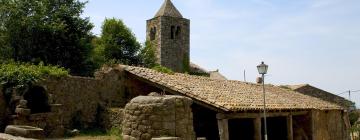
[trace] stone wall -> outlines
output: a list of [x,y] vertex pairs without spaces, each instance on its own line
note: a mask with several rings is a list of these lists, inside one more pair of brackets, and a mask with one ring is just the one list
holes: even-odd
[[104,129],[111,130],[111,128],[121,128],[122,126],[122,125],[124,114],[123,108],[108,108],[105,113],[102,114],[101,119],[102,119],[100,123],[106,128]]
[[192,100],[188,98],[180,96],[164,95],[166,96],[154,96],[141,96],[134,98],[131,102],[126,105],[125,110],[123,129],[123,136],[124,140],[135,139],[147,140],[151,140],[151,138],[165,136],[175,137],[179,137],[185,140],[195,140],[195,134],[193,128],[192,112],[191,109]]
[[[137,79],[130,74],[126,74],[120,66],[117,68],[103,68],[97,72],[95,78],[75,77],[72,76],[59,78],[49,77],[44,80],[33,85],[45,89],[49,105],[56,104],[61,105],[61,122],[66,129],[78,129],[96,127],[101,127],[108,128],[112,127],[111,123],[116,121],[115,127],[120,127],[122,121],[121,117],[114,118],[113,116],[120,113],[111,109],[116,108],[120,109],[125,107],[126,103],[130,101],[133,98],[140,95],[145,95],[151,92],[160,92],[161,90]],[[12,121],[3,121],[11,116],[9,114],[5,114],[10,110],[6,105],[2,92],[0,91],[0,127],[5,128],[5,126],[12,123]],[[50,126],[43,124],[55,120],[51,112],[43,112],[49,115],[42,115],[44,120],[46,120],[46,116],[49,116],[51,120],[47,121],[35,120],[37,121],[30,120],[25,124],[34,125],[42,128]]]
[[[158,61],[158,63],[173,70],[177,72],[183,72],[189,69],[190,61],[190,20],[184,18],[170,17],[163,16],[161,17],[154,18],[147,21],[147,40],[150,40],[156,49],[156,54]],[[152,35],[155,29],[155,35],[153,38]]]
[[312,110],[313,126],[313,132],[314,130],[313,139],[316,140],[350,140],[349,126],[348,122],[347,113],[344,112],[340,110],[329,111],[325,111],[315,110],[313,112]]
[[112,78],[98,79],[78,77],[49,78],[47,80],[38,84],[45,88],[47,93],[50,95],[49,102],[51,104],[61,104],[63,109],[62,118],[65,127],[70,128],[78,128],[76,129],[93,127],[99,125],[99,115],[105,112],[106,108],[124,106],[125,104],[122,99],[123,95],[122,89],[122,85],[119,79],[120,77],[117,75],[112,75]]
[[101,87],[99,84],[101,84],[96,80],[88,78],[72,77],[66,77],[62,78],[53,78],[49,79],[39,84],[44,87],[51,98],[50,97],[49,103],[63,104],[63,112],[62,117],[64,125],[68,128],[77,128],[77,129],[90,127],[96,123],[96,114],[98,113],[100,105],[104,105],[105,103],[101,101],[101,95],[100,90],[97,89]]

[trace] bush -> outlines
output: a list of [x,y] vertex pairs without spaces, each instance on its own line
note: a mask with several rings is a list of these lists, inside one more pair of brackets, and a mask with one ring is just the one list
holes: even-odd
[[356,111],[351,111],[349,114],[349,119],[350,123],[352,126],[355,125],[355,124],[358,120],[360,116],[358,112]]
[[21,95],[26,92],[27,89],[32,86],[33,83],[43,79],[44,78],[48,76],[58,77],[67,76],[69,72],[66,69],[57,67],[58,66],[44,66],[42,62],[38,65],[34,65],[27,63],[22,63],[10,61],[11,62],[0,62],[0,86],[2,86],[3,94],[4,92],[5,101],[9,104],[12,97],[13,91],[15,89],[17,90],[16,94]]
[[46,66],[41,63],[38,65],[34,65],[27,63],[22,63],[10,61],[11,62],[0,62],[0,85],[6,88],[17,88],[22,89],[32,85],[33,83],[43,79],[44,78],[48,76],[52,76],[57,77],[67,76],[69,72],[66,69],[55,66]]

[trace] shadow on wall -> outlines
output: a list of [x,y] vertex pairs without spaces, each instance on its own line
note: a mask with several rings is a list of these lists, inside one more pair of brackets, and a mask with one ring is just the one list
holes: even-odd
[[37,86],[33,86],[35,87],[32,87],[23,95],[25,101],[26,99],[28,103],[27,104],[28,108],[31,109],[31,114],[41,113],[50,112],[50,106],[48,100],[48,95],[43,87]]
[[5,121],[6,114],[6,107],[7,107],[4,95],[2,91],[3,90],[1,86],[0,87],[0,132],[3,132],[5,128],[6,122],[5,124],[6,120]]

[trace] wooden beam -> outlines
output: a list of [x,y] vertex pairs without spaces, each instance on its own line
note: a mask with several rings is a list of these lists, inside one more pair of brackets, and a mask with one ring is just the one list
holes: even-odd
[[[260,111],[259,113],[234,113],[222,114],[218,114],[217,117],[219,119],[233,119],[250,118],[254,118],[263,117],[263,116]],[[286,117],[290,115],[295,116],[300,115],[304,115],[308,113],[308,111],[300,111],[296,112],[267,112],[267,117]]]
[[218,125],[220,140],[229,140],[229,136],[228,125],[228,119],[218,119]]
[[262,118],[258,117],[254,119],[253,118],[254,130],[254,138],[252,139],[256,140],[260,140],[262,139],[261,136],[262,138],[261,129],[262,129],[261,124],[261,119]]
[[290,116],[287,116],[287,128],[288,140],[293,140],[293,122],[292,115],[288,115]]

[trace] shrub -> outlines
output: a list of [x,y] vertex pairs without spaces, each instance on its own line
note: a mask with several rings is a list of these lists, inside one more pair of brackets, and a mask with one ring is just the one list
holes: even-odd
[[56,66],[44,66],[42,62],[38,65],[33,65],[28,63],[8,62],[4,62],[0,63],[0,79],[1,85],[9,85],[15,87],[20,87],[25,86],[42,79],[47,76],[52,76],[57,77],[66,76],[68,75],[68,71],[63,68],[60,68]]
[[38,65],[34,65],[27,63],[22,63],[10,61],[11,62],[0,62],[0,84],[3,88],[3,92],[5,96],[7,102],[9,103],[11,96],[13,92],[12,91],[13,89],[17,89],[17,93],[21,95],[30,87],[33,83],[43,79],[48,76],[59,77],[66,76],[68,75],[68,71],[66,69],[55,66],[46,66],[41,63]]

